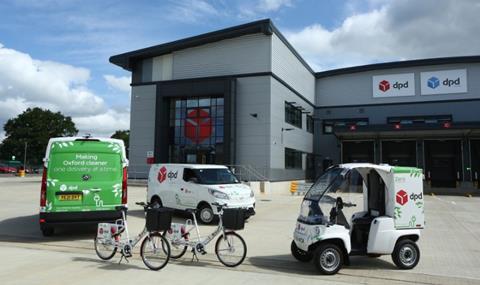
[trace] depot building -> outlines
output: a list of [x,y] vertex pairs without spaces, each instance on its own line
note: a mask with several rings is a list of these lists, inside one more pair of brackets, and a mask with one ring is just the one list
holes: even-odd
[[480,173],[480,56],[438,58],[382,63],[316,72],[306,63],[269,19],[254,22],[151,47],[112,56],[110,62],[132,72],[130,155],[129,176],[136,178],[146,178],[150,162],[212,163],[229,165],[244,173],[273,181],[313,178],[323,172],[331,164],[354,162],[387,163],[393,165],[416,166],[424,170],[425,178],[429,186],[459,191],[478,186]]

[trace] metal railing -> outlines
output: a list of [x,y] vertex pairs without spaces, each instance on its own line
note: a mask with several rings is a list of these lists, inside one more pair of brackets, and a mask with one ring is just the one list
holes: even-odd
[[256,168],[251,165],[225,165],[242,181],[268,181],[268,177],[267,179],[266,174],[267,169],[265,168]]

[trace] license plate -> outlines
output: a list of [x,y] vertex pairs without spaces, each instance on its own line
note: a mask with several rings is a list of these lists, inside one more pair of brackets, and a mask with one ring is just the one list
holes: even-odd
[[80,194],[62,194],[58,196],[58,200],[63,201],[80,201],[82,199],[82,195]]

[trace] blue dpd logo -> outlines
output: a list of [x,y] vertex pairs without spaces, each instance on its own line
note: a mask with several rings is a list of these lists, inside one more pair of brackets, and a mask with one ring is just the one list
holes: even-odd
[[428,87],[429,87],[433,89],[437,88],[440,84],[440,80],[437,77],[433,76],[430,78],[429,78],[427,83]]

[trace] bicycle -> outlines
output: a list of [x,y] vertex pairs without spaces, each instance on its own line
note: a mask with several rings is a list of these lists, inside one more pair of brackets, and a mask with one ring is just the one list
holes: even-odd
[[154,209],[149,205],[142,202],[137,202],[136,204],[144,207],[145,212],[147,213],[146,224],[142,232],[137,235],[133,241],[129,236],[128,226],[125,213],[128,207],[123,206],[118,206],[114,208],[122,213],[122,218],[115,221],[115,223],[99,223],[96,236],[94,240],[95,251],[99,258],[103,260],[110,260],[116,253],[119,248],[121,255],[120,264],[123,258],[128,262],[127,258],[131,257],[133,248],[141,241],[140,254],[145,265],[152,270],[160,270],[168,263],[170,256],[170,247],[168,242],[158,230],[163,230],[170,227],[171,219],[171,213],[167,213],[164,217],[162,222],[168,224],[168,226],[160,229],[155,229],[155,224],[152,228],[152,218],[156,223],[155,210],[159,211],[159,209]]
[[[209,243],[218,235],[220,235],[215,244],[215,252],[219,261],[224,265],[228,267],[235,267],[241,264],[245,259],[247,251],[246,243],[241,236],[237,234],[234,230],[243,229],[244,221],[244,209],[225,208],[227,204],[212,203],[213,206],[216,206],[219,218],[219,223],[216,229],[210,234],[202,240],[200,234],[196,217],[196,213],[197,209],[187,209],[185,210],[193,215],[193,225],[191,219],[188,219],[185,224],[173,223],[170,229],[164,232],[164,236],[171,242],[171,258],[176,259],[181,258],[186,252],[188,247],[192,247],[192,262],[195,258],[198,261],[197,253],[204,255],[206,254],[205,247]],[[190,241],[190,232],[195,229],[197,238]],[[227,217],[223,216],[227,213]]]

